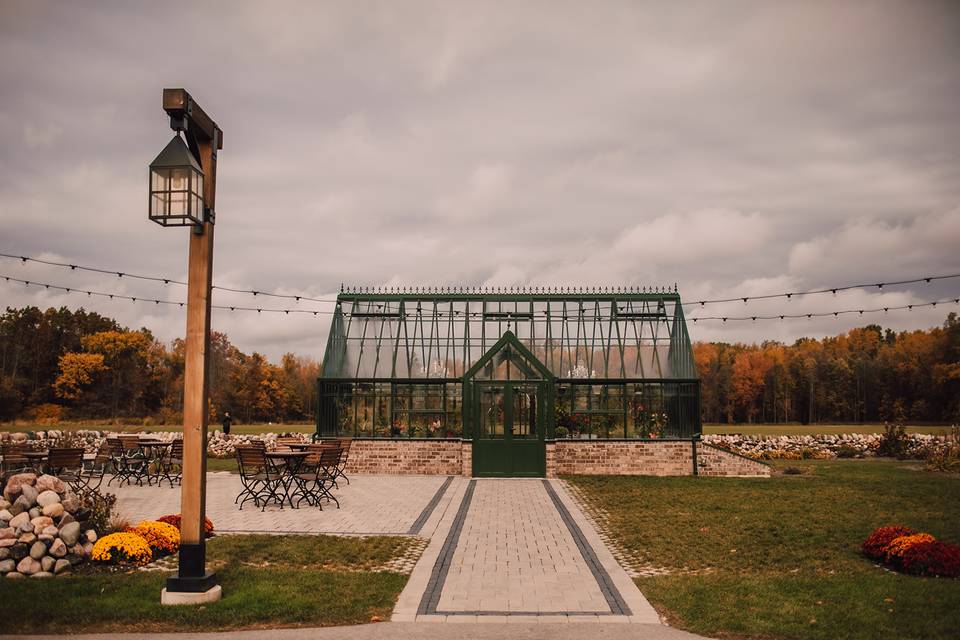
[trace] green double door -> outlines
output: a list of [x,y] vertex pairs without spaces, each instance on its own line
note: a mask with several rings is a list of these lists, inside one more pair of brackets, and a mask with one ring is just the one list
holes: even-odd
[[499,381],[495,382],[477,382],[474,386],[475,431],[473,445],[473,475],[480,477],[541,477],[545,475],[544,406],[545,382],[517,381]]

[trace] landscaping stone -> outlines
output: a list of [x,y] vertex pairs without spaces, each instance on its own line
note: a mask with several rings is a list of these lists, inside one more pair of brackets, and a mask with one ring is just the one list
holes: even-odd
[[25,544],[32,545],[37,539],[37,535],[31,532],[27,533],[21,535],[18,539],[18,541]]
[[42,559],[47,553],[47,547],[44,543],[40,541],[36,541],[30,548],[29,554],[32,559],[38,560]]
[[59,529],[54,525],[51,524],[42,530],[42,535],[48,535],[56,537],[59,533]]
[[41,560],[41,570],[44,572],[52,572],[56,559],[50,556],[44,556]]
[[5,539],[11,539],[15,537],[15,530],[11,527],[8,527],[0,529],[0,540]]
[[50,572],[46,571],[40,571],[35,573],[30,576],[32,578],[51,578],[54,574]]
[[63,515],[60,519],[57,526],[63,528],[65,525],[76,521],[73,517],[68,510]]
[[[46,490],[36,496],[35,500],[41,509],[55,503],[59,504],[61,500],[60,496],[54,491],[50,490]],[[26,485],[24,491],[28,488]],[[29,487],[29,489],[33,489],[33,487]]]
[[28,556],[30,547],[29,545],[22,543],[17,543],[9,547],[10,555],[13,559],[18,561],[27,556]]
[[35,506],[31,508],[30,508],[28,512],[30,516],[31,520],[35,518],[40,517],[41,513],[40,508]]
[[36,488],[28,484],[23,484],[21,488],[21,496],[29,501],[31,507],[37,504],[39,495],[39,493]]
[[56,575],[61,574],[72,566],[69,560],[62,558],[56,560],[54,566],[53,573]]
[[63,526],[60,530],[60,538],[69,546],[75,545],[78,540],[81,532],[80,524],[77,522],[73,522]]
[[17,543],[17,539],[2,539],[0,542],[0,548],[7,548],[11,547]]
[[18,512],[29,512],[32,506],[30,502],[26,497],[22,496],[18,496],[15,501],[13,507],[18,509]]
[[38,478],[35,486],[38,491],[43,492],[48,490],[58,493],[63,493],[67,490],[65,484],[57,477],[45,474]]
[[16,561],[9,559],[4,560],[0,561],[0,573],[8,573],[12,571],[16,568]]
[[88,542],[83,545],[83,554],[86,558],[92,556],[93,548],[94,547],[93,543]]
[[73,545],[68,549],[71,554],[82,556],[81,557],[85,556],[83,544],[78,543]]
[[49,545],[55,539],[53,535],[45,534],[41,533],[41,534],[37,536],[37,539]]
[[15,474],[8,479],[7,484],[4,490],[4,497],[8,500],[13,500],[11,496],[15,496],[19,494],[23,485],[28,484],[32,485],[36,480],[37,476],[33,473],[21,473],[19,474]]
[[7,509],[10,505],[11,503],[4,498],[0,498],[0,511]]
[[13,579],[27,577],[22,574],[17,572],[9,572],[11,573],[7,573],[5,577]]
[[9,526],[15,530],[19,529],[21,526],[30,524],[30,518],[28,513],[21,513],[13,517],[9,522]]
[[62,502],[65,511],[70,512],[77,512],[80,508],[80,501],[78,497],[71,492],[67,492],[64,496],[61,502]]
[[21,504],[14,503],[9,506],[7,510],[12,516],[16,516],[25,510]]
[[26,557],[21,559],[17,566],[17,571],[20,573],[28,576],[41,570],[41,566],[39,561],[31,557]]
[[0,512],[0,521],[4,521],[7,522],[15,516],[7,508],[12,505],[8,503]]
[[53,541],[49,549],[50,555],[56,558],[64,558],[67,554],[68,550],[66,545],[62,539],[58,538]]
[[71,553],[64,558],[73,566],[79,565],[84,562],[85,559],[83,555]]
[[95,543],[98,538],[96,531],[92,529],[90,529],[85,532],[86,540],[91,543]]
[[0,560],[4,560],[8,558],[9,558],[10,552],[9,553],[9,548],[5,547],[0,547]]
[[49,517],[54,518],[58,517],[64,513],[64,506],[59,502],[58,502],[45,506],[42,510],[42,514]]

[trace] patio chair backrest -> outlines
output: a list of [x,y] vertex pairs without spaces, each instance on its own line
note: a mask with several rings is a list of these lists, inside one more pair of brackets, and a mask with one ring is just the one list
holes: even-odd
[[84,448],[52,448],[49,450],[47,463],[50,468],[63,471],[77,471],[82,469]]
[[184,447],[183,440],[182,438],[178,438],[173,440],[170,448],[170,458],[175,459],[182,460]]
[[260,471],[266,468],[267,464],[264,450],[258,447],[252,446],[240,446],[236,448],[236,454],[239,465],[239,470],[242,475],[249,475]]
[[278,437],[276,441],[277,446],[283,448],[291,448],[290,445],[298,445],[302,442],[299,438],[295,437]]
[[330,447],[322,450],[321,449],[319,462],[320,466],[326,468],[336,468],[340,461],[343,450],[338,447]]
[[321,455],[323,451],[334,448],[339,448],[339,443],[333,442],[322,442],[308,445],[306,450],[308,454],[304,461],[304,463],[310,466],[315,466],[319,464],[321,460]]
[[124,451],[138,450],[140,447],[139,440],[139,436],[135,435],[122,435],[118,437],[122,443]]
[[100,466],[109,463],[111,459],[111,453],[110,444],[105,441],[98,450],[94,462],[94,466]]
[[336,439],[342,449],[344,450],[345,454],[349,452],[352,444],[353,438],[347,437],[344,437]]
[[3,444],[0,448],[3,458],[3,468],[9,470],[19,468],[25,466],[28,460],[24,454],[31,449],[28,445],[20,444]]
[[109,452],[112,457],[119,457],[124,455],[124,444],[119,437],[107,437],[106,442]]

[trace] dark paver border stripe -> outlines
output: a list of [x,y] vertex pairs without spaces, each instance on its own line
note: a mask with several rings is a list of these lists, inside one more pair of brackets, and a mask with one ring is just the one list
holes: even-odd
[[412,525],[408,531],[408,535],[418,535],[422,530],[427,521],[441,500],[442,496],[453,481],[453,476],[448,476],[447,478]]
[[630,615],[630,610],[619,591],[614,584],[609,574],[600,562],[593,549],[548,480],[544,479],[543,484],[547,492],[572,536],[584,559],[595,578],[613,614],[618,615]]
[[470,506],[476,483],[476,480],[470,480],[459,508],[435,564],[418,608],[418,615],[431,614],[436,614],[441,592],[450,568],[452,558],[460,537],[465,519]]

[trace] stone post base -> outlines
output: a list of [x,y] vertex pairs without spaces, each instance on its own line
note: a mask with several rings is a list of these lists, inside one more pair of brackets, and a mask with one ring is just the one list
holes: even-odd
[[222,589],[220,585],[216,585],[206,591],[202,592],[180,592],[168,591],[165,587],[161,593],[161,605],[196,605],[210,603],[220,600],[222,596]]

